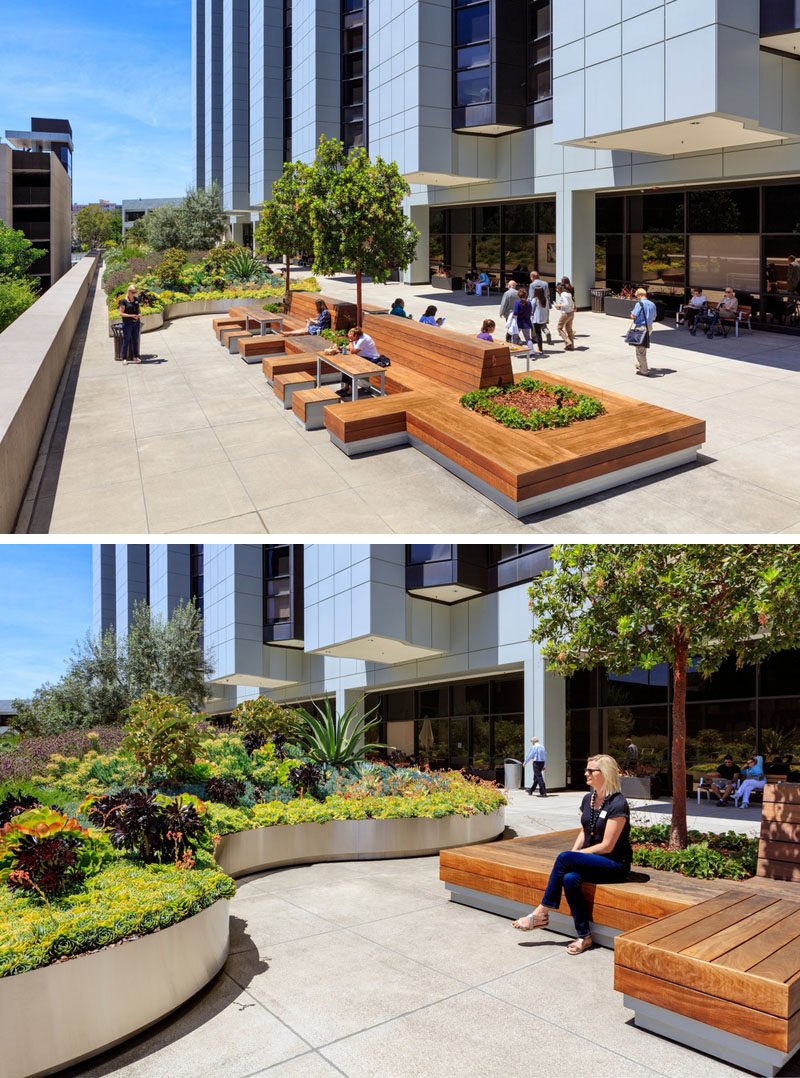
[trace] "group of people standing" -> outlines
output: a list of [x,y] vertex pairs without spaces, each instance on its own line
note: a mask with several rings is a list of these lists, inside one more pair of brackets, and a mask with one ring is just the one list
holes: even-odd
[[[506,342],[517,344],[522,339],[527,345],[531,356],[544,356],[544,340],[549,345],[553,344],[549,326],[550,312],[553,307],[560,311],[558,330],[567,350],[574,350],[574,316],[575,312],[574,287],[566,276],[557,283],[555,303],[551,303],[550,286],[541,279],[536,271],[532,271],[530,277],[530,287],[519,286],[515,280],[510,280],[501,301],[499,315],[506,325]],[[532,350],[534,338],[536,342],[536,351]]]

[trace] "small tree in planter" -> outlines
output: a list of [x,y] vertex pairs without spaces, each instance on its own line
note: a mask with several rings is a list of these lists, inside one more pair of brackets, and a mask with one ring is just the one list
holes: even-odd
[[290,278],[290,259],[292,254],[313,249],[313,241],[311,225],[304,198],[305,187],[310,170],[309,166],[301,162],[287,162],[279,179],[273,183],[272,200],[264,205],[255,233],[255,247],[258,254],[270,258],[285,257],[285,308],[289,308]]
[[331,274],[344,270],[355,273],[357,321],[362,321],[362,276],[368,273],[377,284],[387,281],[392,267],[407,266],[414,256],[419,233],[402,212],[402,199],[411,192],[395,163],[388,163],[379,156],[373,163],[363,148],[347,151],[341,141],[323,136],[303,190],[303,198],[313,230],[314,268],[316,273]]
[[645,545],[576,545],[553,548],[554,570],[539,575],[530,589],[530,604],[534,617],[533,640],[541,643],[550,668],[563,676],[604,664],[611,673],[626,674],[634,667],[650,669],[662,662],[672,667],[672,756],[673,806],[670,848],[687,847],[686,800],[686,678],[691,661],[704,678],[716,672],[732,651],[739,666],[758,661],[779,650],[796,647],[800,641],[800,546],[671,544]]

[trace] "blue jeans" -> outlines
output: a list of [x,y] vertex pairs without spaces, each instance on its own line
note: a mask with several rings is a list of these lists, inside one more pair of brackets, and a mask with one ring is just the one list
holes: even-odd
[[582,938],[591,935],[587,910],[581,887],[582,882],[597,883],[622,882],[628,876],[629,866],[615,861],[605,856],[577,851],[559,853],[552,869],[541,905],[557,910],[560,904],[563,890],[572,915],[578,937]]

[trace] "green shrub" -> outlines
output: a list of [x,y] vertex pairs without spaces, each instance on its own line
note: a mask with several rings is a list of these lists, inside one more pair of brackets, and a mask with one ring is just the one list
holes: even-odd
[[745,879],[754,875],[757,867],[758,840],[735,832],[720,834],[705,834],[694,830],[687,832],[690,844],[685,850],[674,850],[667,848],[670,837],[670,824],[660,824],[644,827],[631,827],[631,840],[634,845],[633,863],[665,871],[677,872],[690,877],[705,878]]
[[0,275],[0,334],[34,303],[38,297],[38,292],[34,284],[34,280],[27,278],[16,278]]
[[369,754],[388,747],[380,743],[367,743],[363,740],[367,732],[379,724],[380,718],[370,719],[377,708],[372,709],[363,716],[357,714],[363,697],[350,705],[344,712],[337,716],[331,708],[330,701],[326,699],[323,707],[316,706],[317,715],[313,715],[301,707],[298,712],[304,724],[300,729],[298,737],[299,743],[305,754],[314,762],[341,767],[348,767],[365,758]]
[[110,847],[106,838],[81,827],[76,818],[69,818],[49,807],[35,807],[15,816],[0,829],[0,883],[5,883],[13,890],[18,889],[29,891],[45,899],[71,890],[82,883],[87,876],[97,871],[110,856]]
[[45,966],[53,962],[115,943],[132,936],[149,934],[190,917],[222,898],[230,898],[235,892],[235,884],[228,876],[213,868],[187,870],[174,866],[138,866],[124,859],[117,859],[87,880],[82,890],[60,900],[56,898],[45,909],[35,894],[0,889],[0,976],[8,976]]
[[[605,413],[605,408],[599,400],[576,392],[562,385],[553,385],[528,377],[522,377],[517,383],[499,387],[491,387],[470,392],[462,396],[460,402],[464,407],[489,417],[509,428],[524,430],[535,430],[567,426],[574,422],[588,420]],[[526,414],[514,405],[514,397],[521,391],[545,393],[555,398],[555,404],[543,410]]]
[[254,699],[243,701],[232,712],[233,729],[241,736],[248,734],[259,734],[267,738],[277,733],[289,738],[295,736],[299,727],[299,715],[295,709],[283,707],[266,696],[260,696]]
[[254,256],[244,248],[230,253],[225,266],[225,275],[228,280],[253,281],[269,273],[269,268],[264,261]]
[[204,734],[198,727],[199,717],[194,715],[182,698],[150,691],[143,697],[132,702],[129,709],[129,718],[125,726],[126,736],[122,744],[123,749],[129,752],[148,778],[158,769],[170,777],[180,778],[190,771],[198,755]]
[[174,287],[180,283],[183,269],[186,262],[186,252],[177,248],[169,248],[163,254],[161,260],[154,268],[154,275],[159,279],[163,286]]

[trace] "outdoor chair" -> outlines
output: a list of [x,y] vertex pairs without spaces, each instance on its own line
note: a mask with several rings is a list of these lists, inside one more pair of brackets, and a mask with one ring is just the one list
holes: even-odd
[[695,778],[696,785],[695,790],[697,797],[697,803],[700,804],[702,794],[705,794],[710,803],[712,794],[717,797],[719,796],[718,789],[712,786],[713,780],[719,777],[718,773],[709,773],[700,776],[699,781]]

